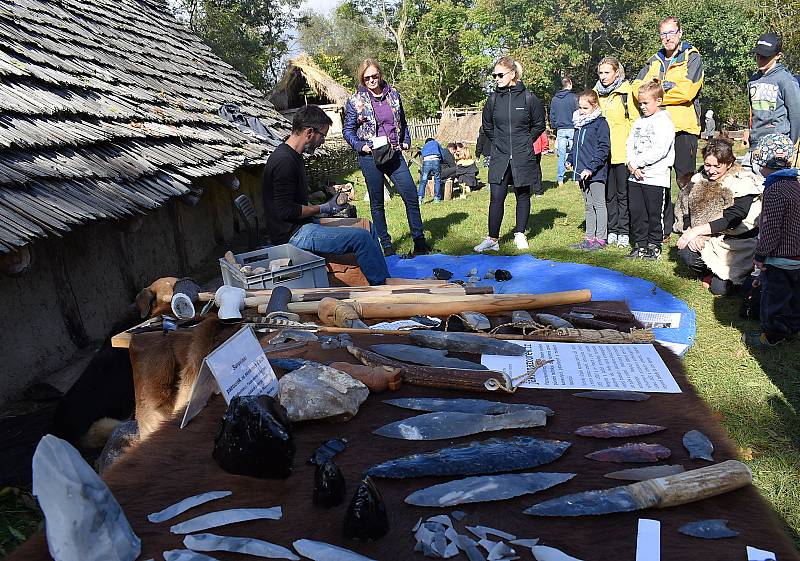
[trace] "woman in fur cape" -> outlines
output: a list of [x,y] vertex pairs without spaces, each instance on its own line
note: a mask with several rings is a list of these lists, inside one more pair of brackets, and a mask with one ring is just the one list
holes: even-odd
[[735,285],[741,285],[752,270],[752,260],[757,242],[758,230],[758,220],[761,210],[762,185],[756,176],[736,163],[731,143],[724,139],[712,139],[703,149],[704,166],[701,172],[694,175],[688,185],[680,192],[676,206],[675,230],[683,232],[677,244],[680,258],[694,272],[703,277],[714,295],[724,295]]

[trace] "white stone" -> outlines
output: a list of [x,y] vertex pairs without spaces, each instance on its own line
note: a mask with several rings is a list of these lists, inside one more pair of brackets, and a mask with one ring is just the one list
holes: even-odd
[[134,561],[141,553],[141,542],[131,528],[120,506],[107,486],[81,456],[75,448],[65,441],[51,435],[45,435],[39,443],[33,458],[33,493],[37,498],[45,517],[45,527],[49,552],[55,561]]

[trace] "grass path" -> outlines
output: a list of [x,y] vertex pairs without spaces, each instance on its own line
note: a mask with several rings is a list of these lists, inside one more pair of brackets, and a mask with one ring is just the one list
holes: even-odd
[[[753,471],[756,485],[783,519],[796,544],[800,547],[800,424],[797,413],[800,403],[800,343],[793,342],[769,351],[750,351],[740,342],[741,332],[759,329],[757,323],[741,320],[738,315],[740,297],[715,298],[676,261],[674,242],[657,263],[631,262],[622,257],[628,252],[615,248],[589,253],[570,249],[569,245],[580,241],[583,233],[584,209],[581,193],[574,182],[562,188],[555,188],[555,157],[546,155],[542,162],[547,193],[542,197],[533,199],[528,235],[531,255],[558,261],[582,263],[604,267],[649,280],[687,302],[697,315],[697,337],[684,359],[689,379],[740,449],[740,455]],[[426,235],[436,253],[455,255],[473,253],[472,247],[486,235],[489,196],[486,188],[465,198],[434,204],[428,201],[421,207]],[[398,196],[386,204],[387,221],[399,252],[412,249],[403,205]],[[514,197],[509,194],[501,234],[501,254],[520,254],[513,243]],[[348,177],[356,182],[358,193],[363,196],[365,188],[360,171]],[[359,216],[369,216],[368,203],[358,202]],[[412,167],[412,177],[418,178],[418,170]],[[485,181],[487,171],[481,167],[481,177]]]

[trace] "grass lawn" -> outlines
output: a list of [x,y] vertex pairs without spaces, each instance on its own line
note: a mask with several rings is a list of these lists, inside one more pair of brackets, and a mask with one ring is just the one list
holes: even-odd
[[[542,258],[601,266],[649,280],[687,302],[697,315],[697,334],[695,343],[684,358],[689,379],[740,449],[740,455],[753,472],[756,485],[783,519],[796,544],[800,547],[800,424],[797,413],[800,403],[800,342],[793,342],[769,351],[749,351],[740,340],[742,332],[758,329],[758,324],[738,318],[740,297],[715,298],[676,261],[675,236],[659,262],[648,263],[623,259],[627,251],[615,248],[588,253],[570,249],[569,245],[580,241],[583,233],[584,212],[582,196],[576,184],[571,182],[561,189],[555,186],[555,156],[544,156],[542,164],[546,190],[544,197],[533,199],[528,235],[531,254]],[[421,207],[426,236],[436,253],[455,255],[473,253],[472,247],[487,234],[488,187],[465,198],[434,204],[428,201]],[[386,205],[387,222],[399,253],[412,250],[404,208],[400,197],[393,197]],[[509,193],[501,234],[501,254],[520,254],[513,243],[514,197]],[[347,178],[357,183],[359,200],[366,189],[360,171]],[[369,216],[368,202],[357,203],[359,216]],[[412,166],[412,177],[418,179],[418,169]],[[486,170],[481,167],[481,177],[485,182]]]

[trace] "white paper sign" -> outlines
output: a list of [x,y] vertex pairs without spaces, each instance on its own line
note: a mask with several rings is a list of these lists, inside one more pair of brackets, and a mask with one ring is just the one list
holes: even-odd
[[546,389],[571,389],[622,390],[657,393],[681,393],[680,388],[652,344],[598,344],[521,341],[510,341],[526,347],[526,356],[508,356],[482,355],[482,364],[492,370],[504,372],[512,378],[518,377],[528,372],[536,359],[546,359],[555,361],[538,369],[533,378],[523,383],[522,387]]
[[643,324],[645,328],[677,328],[680,326],[681,316],[681,312],[669,313],[638,311],[632,311],[632,313],[637,320]]
[[660,523],[658,520],[646,519],[639,519],[638,524],[638,531],[636,553],[636,561],[660,561]]
[[776,561],[777,557],[774,553],[764,550],[749,546],[746,546],[746,550],[747,556],[748,561]]
[[253,331],[252,326],[245,326],[229,339],[206,357],[205,361],[216,379],[220,389],[228,404],[233,397],[241,395],[265,395],[276,396],[278,389],[276,376],[264,352]]
[[181,425],[183,429],[193,417],[202,410],[213,393],[220,391],[228,404],[233,397],[243,395],[263,395],[276,396],[278,389],[277,378],[250,324],[243,327],[235,334],[206,357],[193,387]]

